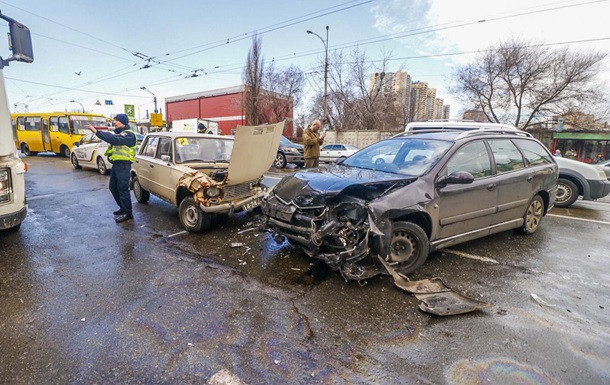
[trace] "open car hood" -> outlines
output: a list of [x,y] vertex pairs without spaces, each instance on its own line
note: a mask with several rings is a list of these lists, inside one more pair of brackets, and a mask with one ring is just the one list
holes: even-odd
[[279,123],[259,126],[238,126],[236,130],[235,139],[228,170],[227,182],[231,184],[239,184],[258,179],[269,169],[276,157],[285,122],[285,121]]

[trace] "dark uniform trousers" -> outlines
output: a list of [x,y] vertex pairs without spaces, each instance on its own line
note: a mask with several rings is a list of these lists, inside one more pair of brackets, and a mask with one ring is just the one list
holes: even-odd
[[114,161],[110,176],[109,188],[117,204],[122,210],[124,214],[132,215],[132,206],[129,188],[131,165],[130,161]]

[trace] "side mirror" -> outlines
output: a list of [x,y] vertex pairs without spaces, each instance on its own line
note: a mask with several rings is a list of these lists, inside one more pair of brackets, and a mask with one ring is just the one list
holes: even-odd
[[169,155],[161,155],[161,160],[167,163],[170,163],[171,159]]
[[77,147],[81,144],[78,142],[74,142],[73,145]]
[[19,61],[29,63],[33,62],[33,52],[30,31],[26,26],[5,15],[0,14],[0,18],[9,22],[10,48],[12,51],[12,56],[7,59],[2,59],[0,62],[0,69],[7,65],[8,65],[10,61]]
[[463,171],[455,171],[449,175],[438,178],[435,184],[436,188],[442,188],[450,184],[469,184],[474,181],[474,177],[471,173]]

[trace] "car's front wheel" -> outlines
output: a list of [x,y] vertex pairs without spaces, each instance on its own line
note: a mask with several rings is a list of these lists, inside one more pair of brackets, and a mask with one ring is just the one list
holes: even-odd
[[212,216],[203,212],[199,206],[192,197],[186,197],[181,202],[179,206],[179,217],[182,225],[188,232],[199,232],[210,227]]
[[71,158],[71,162],[75,169],[81,169],[82,167],[79,163],[77,158],[75,154],[73,153],[70,158]]
[[285,155],[282,153],[278,152],[275,159],[274,164],[276,168],[283,168],[285,167],[287,163]]
[[133,185],[133,189],[134,195],[136,199],[139,203],[146,203],[148,202],[150,197],[150,193],[144,189],[142,187],[139,182],[138,178],[134,175]]
[[102,157],[98,157],[97,162],[98,170],[101,175],[107,175],[109,171]]
[[392,235],[390,243],[390,254],[386,257],[386,261],[396,270],[404,274],[409,274],[413,272],[422,265],[426,261],[429,251],[429,240],[424,230],[416,224],[411,222],[394,222],[392,230]]
[[571,181],[563,178],[559,178],[557,184],[557,193],[554,205],[558,207],[567,207],[573,204],[577,200],[579,193],[578,187]]
[[532,199],[529,204],[526,212],[524,216],[524,222],[521,228],[520,227],[520,232],[527,235],[532,234],[537,230],[541,222],[544,215],[544,201],[539,195],[535,195]]

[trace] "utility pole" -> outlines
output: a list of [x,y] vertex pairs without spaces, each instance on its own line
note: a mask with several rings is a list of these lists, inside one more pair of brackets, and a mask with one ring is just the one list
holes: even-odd
[[[323,39],[321,36],[314,32],[309,30],[305,31],[309,34],[312,34],[316,36],[321,40],[324,45],[325,49],[325,56],[324,79],[324,93],[323,97],[324,103],[324,110],[323,125],[325,126],[328,122],[328,68],[329,64],[328,59],[328,42],[329,26],[326,26],[326,39]],[[335,142],[337,141],[338,135],[337,128],[335,128]]]
[[147,88],[143,86],[139,88],[142,90],[144,90],[152,94],[154,99],[154,110],[155,114],[158,113],[157,104],[157,99],[154,93],[147,89]]

